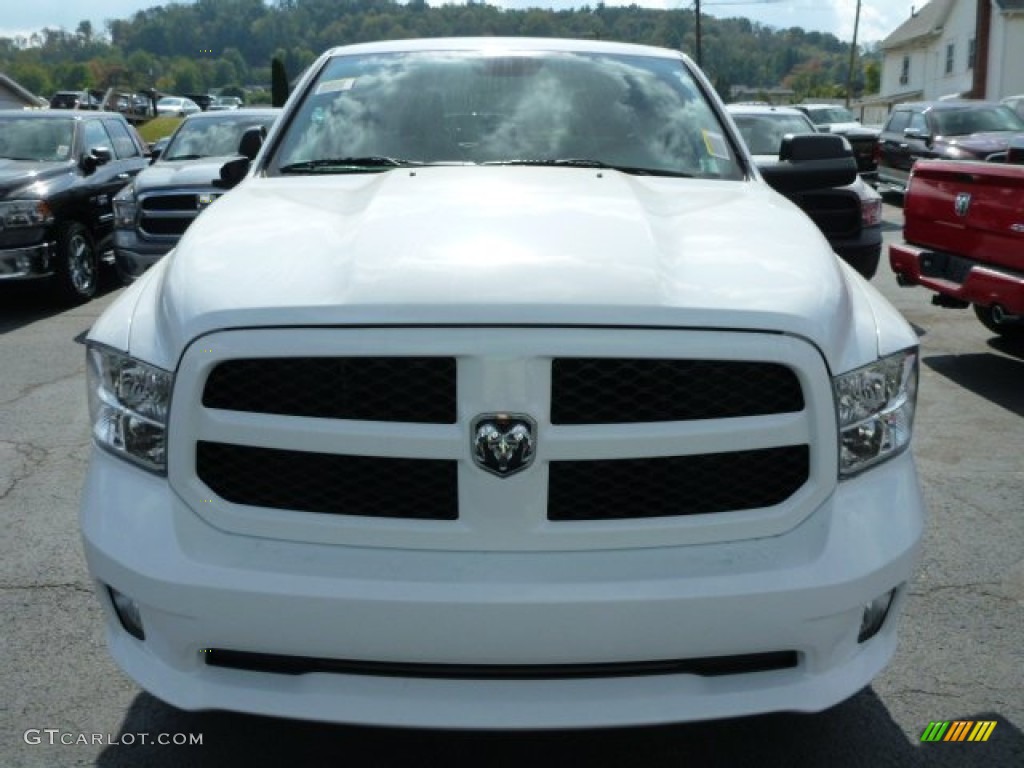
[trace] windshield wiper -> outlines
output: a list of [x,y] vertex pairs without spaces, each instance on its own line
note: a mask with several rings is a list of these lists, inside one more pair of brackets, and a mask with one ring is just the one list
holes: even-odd
[[694,174],[667,169],[626,166],[611,164],[598,160],[579,158],[556,158],[550,159],[530,158],[528,159],[517,159],[486,161],[480,164],[487,166],[504,166],[508,165],[525,166],[562,167],[608,169],[632,175],[643,175],[691,178]]
[[199,159],[206,157],[205,155],[193,154],[186,155],[177,155],[169,157],[164,157],[163,159],[168,162],[173,161],[183,161]]
[[386,169],[398,167],[421,166],[421,162],[399,159],[383,156],[364,156],[358,157],[328,158],[299,162],[286,165],[279,168],[280,173],[330,172],[334,170],[371,169]]

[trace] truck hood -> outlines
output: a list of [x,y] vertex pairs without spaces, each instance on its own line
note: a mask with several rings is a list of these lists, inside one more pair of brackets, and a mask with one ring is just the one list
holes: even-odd
[[138,192],[150,190],[154,188],[191,186],[209,187],[214,179],[219,179],[220,167],[233,157],[210,157],[189,161],[160,161],[144,169],[135,179],[134,186]]
[[173,367],[187,343],[207,332],[234,327],[367,324],[552,325],[653,326],[746,329],[788,333],[809,338],[831,358],[855,336],[869,340],[856,358],[872,359],[877,352],[876,328],[870,310],[855,313],[864,328],[854,329],[853,303],[860,294],[818,230],[797,208],[762,183],[634,177],[611,171],[509,167],[438,167],[331,177],[250,178],[199,217],[180,242],[126,301],[138,301],[127,349],[146,360]]
[[1005,151],[1008,147],[1011,139],[1020,134],[1010,131],[998,132],[979,133],[956,137],[946,137],[944,142],[950,146],[955,146],[979,155]]
[[0,158],[0,199],[28,185],[68,174],[73,168],[72,163],[64,163],[28,161],[22,161]]

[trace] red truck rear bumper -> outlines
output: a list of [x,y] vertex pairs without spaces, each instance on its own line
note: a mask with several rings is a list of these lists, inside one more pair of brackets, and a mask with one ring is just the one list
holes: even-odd
[[998,304],[1010,315],[1024,315],[1024,274],[985,264],[960,257],[954,257],[956,264],[950,264],[950,257],[930,249],[904,244],[889,245],[889,258],[892,271],[906,284],[917,284],[947,296],[986,307]]

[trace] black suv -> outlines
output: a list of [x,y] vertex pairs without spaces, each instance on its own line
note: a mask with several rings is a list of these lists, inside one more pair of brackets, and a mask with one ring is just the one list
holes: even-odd
[[101,256],[112,262],[113,196],[148,163],[141,140],[122,115],[108,112],[88,112],[4,110],[0,112],[0,281],[51,279],[64,298],[77,302],[88,300],[97,292]]
[[878,188],[882,191],[905,193],[911,169],[917,160],[923,158],[1005,162],[1009,143],[1016,136],[1024,133],[1024,120],[1007,106],[994,102],[970,100],[951,100],[931,102],[914,102],[895,105],[878,139]]

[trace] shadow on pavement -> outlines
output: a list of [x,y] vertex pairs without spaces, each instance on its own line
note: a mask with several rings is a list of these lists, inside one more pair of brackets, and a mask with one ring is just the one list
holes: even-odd
[[1024,387],[1020,386],[1024,378],[1024,361],[987,353],[975,353],[959,355],[937,355],[925,357],[923,361],[929,368],[964,388],[1020,416],[1024,416]]
[[842,704],[817,715],[781,714],[684,725],[577,731],[474,732],[352,727],[215,712],[191,713],[177,710],[144,693],[136,697],[122,725],[121,734],[202,733],[203,746],[112,745],[106,748],[96,764],[102,768],[121,768],[144,765],[154,768],[286,766],[383,768],[393,766],[431,766],[487,768],[529,768],[553,766],[656,768],[663,766],[731,766],[806,768],[869,766],[964,768],[1021,765],[1024,754],[1024,733],[997,713],[935,713],[936,718],[997,721],[988,743],[919,743],[927,722],[909,737],[893,720],[885,706],[870,688]]
[[[45,280],[35,281],[0,283],[0,334],[4,334],[67,311],[73,307],[57,298],[49,284]],[[122,286],[112,270],[103,270],[96,299]]]

